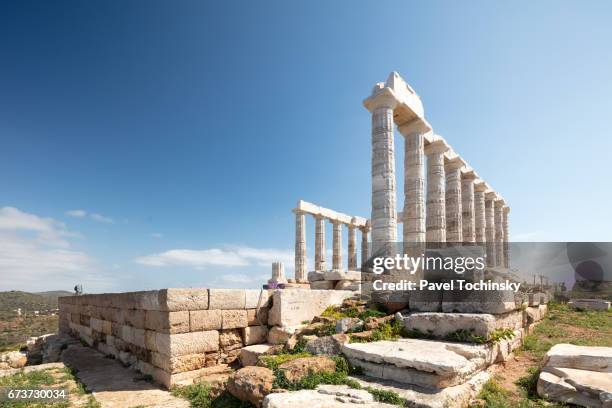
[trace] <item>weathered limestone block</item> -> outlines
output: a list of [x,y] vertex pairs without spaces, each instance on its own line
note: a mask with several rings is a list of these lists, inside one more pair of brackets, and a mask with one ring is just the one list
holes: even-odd
[[567,304],[571,307],[577,310],[585,310],[606,311],[610,309],[611,302],[601,299],[573,299]]
[[190,331],[195,331],[218,330],[222,328],[222,310],[196,310],[194,311],[189,311],[189,323]]
[[606,408],[612,406],[612,374],[585,370],[563,368],[559,368],[549,371],[545,368],[540,374],[537,385],[537,390],[539,395],[547,399],[589,407],[602,407]]
[[325,279],[325,273],[321,271],[313,271],[308,273],[308,281],[310,282],[321,281]]
[[579,346],[568,344],[557,344],[550,349],[544,357],[543,362],[546,366],[568,368],[593,371],[612,373],[612,347],[601,347]]
[[359,281],[345,280],[340,280],[335,284],[334,289],[337,290],[341,290],[360,291],[361,289],[361,282]]
[[219,344],[221,351],[228,351],[235,350],[240,348],[244,345],[242,336],[240,330],[236,329],[232,329],[228,330],[223,330],[219,332]]
[[170,311],[199,310],[208,309],[209,299],[209,289],[185,288],[170,288],[157,291],[152,291],[138,292],[137,300],[139,309],[149,310]]
[[90,325],[91,329],[105,334],[111,334],[111,323],[110,321],[102,320],[94,318],[90,318]]
[[330,281],[346,280],[361,281],[361,272],[357,271],[333,270],[324,272],[324,279]]
[[539,321],[543,319],[546,314],[548,308],[546,304],[542,305],[535,307],[527,307],[524,312],[525,318],[525,325],[529,325]]
[[451,334],[460,330],[471,330],[474,335],[488,338],[491,333],[497,329],[502,328],[520,329],[522,327],[523,319],[521,310],[509,313],[496,315],[483,313],[413,313],[406,316],[402,316],[403,323],[407,330],[416,331],[428,335],[441,338],[447,337]]
[[310,288],[314,290],[329,290],[334,289],[335,286],[337,281],[325,280],[321,281],[318,281],[310,282]]
[[202,368],[206,366],[206,355],[203,353],[190,354],[186,355],[171,357],[159,353],[153,352],[151,355],[151,364],[170,373],[175,373],[194,370]]
[[[146,311],[145,316],[145,329],[166,333],[182,333],[190,331],[190,312],[188,311],[167,312],[157,311]],[[215,327],[216,330],[219,327]]]
[[265,307],[269,305],[270,294],[268,290],[250,289],[245,289],[245,309],[254,309],[258,307]]
[[162,333],[150,331],[146,331],[145,338],[146,349],[170,356],[175,356],[216,351],[219,349],[219,332],[215,330],[175,334]]
[[273,345],[284,344],[288,341],[295,332],[304,326],[303,324],[298,326],[288,327],[289,326],[281,327],[275,326],[270,329],[268,333],[268,343]]
[[341,353],[342,347],[343,344],[348,343],[349,337],[345,334],[337,334],[330,336],[318,337],[308,340],[304,350],[314,355],[337,355]]
[[261,408],[263,399],[272,389],[274,378],[274,373],[269,368],[250,366],[241,369],[231,375],[228,380],[227,385],[227,389],[233,396],[242,401],[248,401],[256,407]]
[[267,342],[268,330],[267,326],[250,326],[241,329],[242,333],[242,337],[245,345],[250,345],[257,344]]
[[493,290],[481,291],[453,290],[453,291],[443,291],[442,308],[442,312],[453,313],[480,313],[501,314],[510,312],[517,309],[514,297],[514,292],[510,290]]
[[248,326],[247,311],[243,309],[243,310],[221,310],[222,322],[222,329],[226,329],[241,328]]
[[220,309],[224,310],[235,309],[246,309],[246,293],[244,289],[209,289],[209,309]]
[[125,325],[121,327],[121,339],[127,342],[140,347],[145,347],[145,329],[140,329],[133,327]]
[[316,316],[320,315],[329,305],[340,305],[343,300],[352,296],[354,292],[348,291],[322,290],[312,290],[286,289],[284,290],[276,290],[273,294],[273,302],[269,314],[268,324],[274,326],[293,326],[298,325],[307,320],[309,321]]
[[[347,386],[327,386],[319,385],[316,390],[302,390],[293,392],[275,393],[267,395],[263,401],[263,408],[284,408],[288,407],[297,408],[311,408],[315,407],[336,408],[390,408],[395,406],[386,403],[374,402],[372,396],[362,390],[354,390]],[[321,392],[321,387],[338,387],[337,391]]]

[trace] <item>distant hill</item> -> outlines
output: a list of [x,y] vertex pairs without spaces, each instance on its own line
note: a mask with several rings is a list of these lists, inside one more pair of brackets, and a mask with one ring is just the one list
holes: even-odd
[[0,292],[0,312],[6,312],[15,310],[21,308],[25,312],[37,310],[41,311],[48,310],[57,309],[58,305],[57,301],[58,297],[71,295],[71,292],[65,291],[54,291],[34,293],[19,291],[8,291],[4,292]]

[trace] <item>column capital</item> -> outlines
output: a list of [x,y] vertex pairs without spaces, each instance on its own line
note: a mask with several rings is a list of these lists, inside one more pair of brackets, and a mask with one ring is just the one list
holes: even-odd
[[392,89],[388,87],[378,88],[375,87],[371,96],[364,100],[363,104],[370,112],[374,112],[377,109],[383,107],[391,109],[394,109],[400,102]]
[[461,168],[466,164],[463,159],[459,156],[455,156],[447,161],[445,164],[445,169],[450,170],[457,170]]
[[461,177],[462,181],[472,180],[473,181],[478,179],[478,177],[474,171],[472,170],[470,170],[462,174]]
[[405,137],[415,133],[424,134],[430,132],[432,129],[431,125],[424,119],[419,117],[415,117],[414,119],[406,123],[399,125],[398,128],[399,132]]
[[440,139],[433,141],[427,145],[425,147],[425,154],[429,156],[429,155],[436,154],[442,154],[448,151],[450,148],[446,143],[444,140]]
[[483,181],[475,181],[474,187],[474,191],[477,192],[486,192],[489,188],[485,182]]
[[305,215],[306,213],[305,211],[298,208],[296,208],[292,210],[293,213],[297,215]]
[[503,208],[503,207],[505,204],[505,202],[503,198],[496,198],[494,201],[495,208],[496,207]]
[[506,214],[510,213],[510,207],[506,206],[503,207],[503,212]]
[[488,201],[493,201],[497,199],[497,193],[493,192],[494,191],[490,191],[485,193],[485,199]]

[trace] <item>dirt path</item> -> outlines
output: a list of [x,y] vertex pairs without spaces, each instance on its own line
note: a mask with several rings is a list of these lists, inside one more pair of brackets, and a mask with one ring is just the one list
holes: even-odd
[[61,355],[66,365],[76,370],[76,376],[84,385],[87,390],[92,392],[95,398],[103,408],[155,407],[178,408],[189,408],[189,402],[183,399],[172,396],[170,392],[144,380],[140,374],[134,370],[125,367],[120,363],[113,359],[106,358],[100,353],[87,347],[72,345]]

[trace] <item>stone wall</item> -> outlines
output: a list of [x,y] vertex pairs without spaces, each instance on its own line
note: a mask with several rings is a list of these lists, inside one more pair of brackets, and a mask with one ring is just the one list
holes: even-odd
[[107,355],[113,356],[124,363],[152,376],[154,380],[168,387],[204,374],[211,367],[233,363],[237,358],[242,347],[266,342],[268,331],[267,325],[270,293],[266,290],[219,289],[164,289],[151,291],[72,296],[59,298],[60,316],[60,331],[78,338]]

